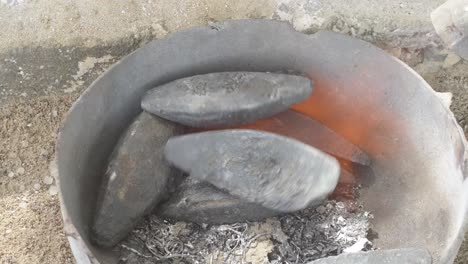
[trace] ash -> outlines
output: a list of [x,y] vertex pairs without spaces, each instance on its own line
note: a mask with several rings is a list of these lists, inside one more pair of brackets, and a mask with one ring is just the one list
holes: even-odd
[[344,202],[328,201],[324,204],[315,208],[308,208],[298,212],[268,219],[261,222],[249,222],[226,225],[199,225],[194,223],[178,222],[172,222],[162,219],[155,215],[148,216],[131,234],[126,240],[120,243],[118,250],[120,254],[120,263],[211,263],[215,264],[222,263],[306,263],[324,257],[337,255],[346,252],[356,252],[372,249],[372,243],[366,239],[370,228],[369,220],[373,217],[355,202]]

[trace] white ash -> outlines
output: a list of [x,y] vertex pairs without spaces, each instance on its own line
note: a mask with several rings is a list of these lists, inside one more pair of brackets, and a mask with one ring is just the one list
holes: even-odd
[[[272,253],[269,259],[277,262],[275,263],[307,263],[314,260],[343,253],[344,250],[352,248],[354,252],[364,250],[370,249],[372,243],[366,239],[370,228],[369,220],[372,218],[372,215],[355,202],[345,202],[328,201],[327,203],[316,208],[309,208],[296,213],[287,215],[280,217],[282,231],[290,238],[286,243],[282,243],[277,246],[277,251]],[[354,250],[356,244],[363,244],[360,250]]]
[[371,242],[367,240],[372,215],[355,202],[344,202],[329,201],[316,208],[309,208],[298,212],[277,217],[270,218],[260,222],[250,222],[227,225],[199,225],[194,223],[172,222],[162,219],[155,215],[148,216],[131,234],[125,241],[121,242],[117,249],[120,253],[120,263],[222,263],[306,263],[321,258],[340,254],[345,251],[350,252],[364,251],[372,248]]

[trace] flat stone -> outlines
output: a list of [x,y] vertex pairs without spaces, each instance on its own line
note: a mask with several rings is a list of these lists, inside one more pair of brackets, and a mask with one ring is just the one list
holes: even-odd
[[251,124],[239,127],[243,129],[252,129],[270,132],[292,138],[300,141],[338,158],[351,161],[363,165],[370,165],[371,161],[370,157],[362,150],[341,136],[318,121],[303,114],[290,110],[289,110],[266,119],[260,120]]
[[309,264],[404,264],[432,264],[432,258],[430,254],[427,250],[410,248],[411,249],[403,249],[381,250],[372,251],[356,253],[343,254],[336,256],[325,258],[310,262]]
[[183,78],[155,88],[149,91],[143,99],[141,104],[143,109],[161,117],[190,127],[210,127],[245,124],[261,118],[265,118],[286,110],[292,105],[306,99],[312,93],[312,85],[310,80],[304,77],[285,74],[250,72],[220,72]]
[[260,205],[243,200],[231,195],[225,191],[221,190],[206,182],[201,182],[188,177],[178,188],[167,202],[163,203],[159,209],[158,207],[157,213],[164,217],[179,221],[194,222],[200,224],[227,224],[248,221],[257,221],[280,214],[280,212],[266,208]]
[[140,218],[153,208],[166,195],[169,181],[179,174],[178,170],[172,168],[164,161],[163,150],[168,139],[183,132],[182,127],[147,113],[143,112],[134,121],[120,139],[112,155],[105,175],[103,179],[103,186],[98,201],[98,205],[93,225],[93,239],[98,245],[108,247],[114,245],[126,236]]
[[251,130],[225,130],[198,133],[171,138],[166,145],[165,152],[166,159],[177,167],[189,173],[190,177],[209,182],[218,188],[225,189],[231,194],[248,201],[260,204],[268,208],[284,212],[300,210],[317,201],[323,200],[337,185],[340,170],[338,162],[332,157],[312,147],[298,141],[285,137],[269,133]]

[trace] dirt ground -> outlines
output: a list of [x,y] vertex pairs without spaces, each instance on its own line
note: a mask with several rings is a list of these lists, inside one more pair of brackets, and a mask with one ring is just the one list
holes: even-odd
[[[57,90],[41,96],[30,96],[26,94],[10,97],[8,101],[0,106],[0,213],[2,220],[0,224],[0,264],[25,263],[29,264],[40,263],[75,263],[62,230],[62,224],[56,189],[50,178],[48,167],[54,151],[54,142],[59,124],[66,112],[89,82],[84,82],[70,92],[63,90]],[[467,133],[468,129],[468,63],[460,62],[456,65],[446,69],[439,67],[434,68],[427,65],[413,65],[432,86],[436,91],[450,91],[454,93],[452,109]],[[464,243],[456,264],[468,263],[468,243]],[[90,80],[94,79],[100,71],[96,71],[90,76]]]
[[[80,91],[71,94],[59,93],[54,93],[47,96],[27,98],[19,97],[0,107],[0,161],[2,165],[0,173],[0,214],[3,218],[0,222],[0,263],[4,264],[23,263],[74,263],[73,258],[62,230],[62,224],[58,199],[50,182],[48,168],[49,163],[53,155],[56,132],[62,118],[72,103],[78,96]],[[457,74],[460,70],[468,72],[468,65],[462,64],[451,70],[443,71],[436,74],[427,73],[426,78],[437,91],[454,91],[454,109],[458,120],[468,120],[468,81]],[[464,244],[457,264],[468,263],[468,244]]]
[[23,263],[70,263],[74,262],[62,229],[62,223],[58,201],[54,185],[49,183],[51,179],[48,169],[48,165],[54,153],[54,142],[59,124],[61,119],[77,96],[78,95],[51,95],[46,97],[32,98],[18,98],[0,108],[0,164],[2,165],[0,173],[0,213],[2,220],[0,224],[0,263],[4,264]]
[[[381,46],[405,48],[391,48],[390,52],[404,60],[413,67],[438,91],[451,91],[454,95],[452,109],[461,125],[468,132],[468,64],[459,62],[456,66],[444,68],[444,57],[437,53],[424,52],[428,45],[437,39],[433,33],[429,13],[446,0],[359,0],[337,1],[303,0],[261,0],[257,1],[239,0],[188,0],[172,1],[160,0],[102,1],[84,0],[76,1],[0,0],[0,21],[3,26],[0,34],[0,264],[74,263],[63,230],[56,188],[51,180],[48,167],[53,154],[56,132],[63,116],[80,93],[105,68],[146,41],[164,36],[168,33],[196,25],[202,25],[210,21],[241,18],[272,18],[290,21],[298,31],[313,32],[318,29],[327,29],[355,36]],[[468,263],[468,243],[464,243],[457,264]]]

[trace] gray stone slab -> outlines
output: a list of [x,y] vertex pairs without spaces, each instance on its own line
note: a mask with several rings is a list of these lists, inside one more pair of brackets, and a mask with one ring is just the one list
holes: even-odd
[[430,254],[427,250],[423,249],[418,249],[410,248],[408,249],[378,250],[374,251],[354,253],[342,254],[338,256],[330,257],[317,260],[309,263],[310,264],[432,264],[432,258]]
[[134,121],[122,137],[112,155],[107,169],[99,198],[98,207],[92,228],[94,241],[101,246],[112,246],[125,237],[141,217],[155,206],[166,194],[170,180],[174,179],[181,172],[169,166],[164,160],[163,150],[168,138],[183,133],[183,127],[147,113],[143,111]]
[[257,221],[280,214],[280,212],[266,208],[258,204],[249,202],[231,195],[225,191],[221,190],[206,182],[202,182],[194,180],[189,177],[182,183],[168,201],[163,203],[158,209],[157,213],[164,217],[179,221],[195,222],[201,224],[226,224],[249,221]]
[[324,199],[336,187],[340,170],[338,162],[332,157],[314,148],[293,139],[269,133],[251,130],[223,130],[192,134],[171,138],[166,145],[165,152],[166,159],[177,167],[189,173],[191,177],[209,182],[219,188],[227,190],[231,194],[248,201],[260,204],[268,208],[285,212],[303,209],[315,201]]
[[184,78],[159,86],[149,91],[144,97],[141,104],[143,109],[161,117],[190,127],[210,127],[245,124],[261,118],[265,118],[286,110],[292,105],[306,99],[312,92],[312,85],[310,80],[304,77],[284,74],[253,72],[222,72],[220,73],[212,73]]
[[370,157],[358,147],[347,140],[337,133],[318,121],[304,114],[292,110],[288,110],[267,119],[260,120],[252,124],[241,126],[245,129],[252,129],[275,133],[298,140],[339,158],[347,160],[364,165],[370,165],[371,161]]

